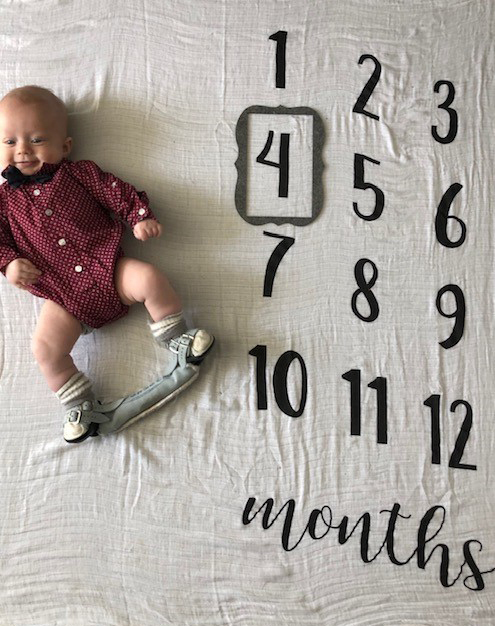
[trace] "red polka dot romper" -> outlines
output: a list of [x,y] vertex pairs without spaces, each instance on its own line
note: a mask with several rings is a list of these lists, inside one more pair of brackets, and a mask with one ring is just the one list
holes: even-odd
[[114,270],[117,259],[124,255],[120,243],[125,228],[123,220],[132,227],[142,219],[156,219],[149,207],[147,195],[110,173],[104,172],[92,161],[86,160],[75,162],[64,159],[56,164],[44,163],[38,174],[53,174],[53,178],[46,183],[26,182],[15,188],[6,183],[0,186],[0,270],[5,276],[6,265],[16,258],[27,258],[42,272],[36,284],[27,287],[33,295],[57,302],[82,322],[94,328],[98,328],[127,314],[129,307],[121,302],[114,284]]

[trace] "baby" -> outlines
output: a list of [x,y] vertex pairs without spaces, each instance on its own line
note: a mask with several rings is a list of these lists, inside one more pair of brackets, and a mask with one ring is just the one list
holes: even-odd
[[136,238],[143,241],[162,235],[162,227],[150,210],[147,195],[87,160],[75,162],[67,159],[73,144],[67,130],[67,113],[64,103],[49,90],[36,86],[26,86],[9,91],[0,102],[0,165],[6,182],[0,186],[0,270],[12,285],[45,299],[35,331],[32,344],[34,356],[51,390],[55,392],[65,409],[64,440],[76,444],[97,433],[99,416],[90,380],[76,368],[70,353],[79,336],[123,317],[133,303],[143,302],[152,320],[150,327],[153,335],[161,344],[175,352],[186,343],[186,362],[200,363],[213,344],[214,338],[204,330],[186,332],[180,299],[163,273],[151,264],[124,256],[120,243],[125,227],[121,220],[130,225]]

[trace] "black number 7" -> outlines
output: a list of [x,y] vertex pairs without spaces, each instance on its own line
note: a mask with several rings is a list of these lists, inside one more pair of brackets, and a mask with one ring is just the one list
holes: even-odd
[[263,234],[270,237],[280,238],[282,240],[275,248],[268,262],[265,274],[263,296],[268,297],[272,296],[273,285],[276,272],[284,256],[290,248],[295,242],[294,238],[264,231]]

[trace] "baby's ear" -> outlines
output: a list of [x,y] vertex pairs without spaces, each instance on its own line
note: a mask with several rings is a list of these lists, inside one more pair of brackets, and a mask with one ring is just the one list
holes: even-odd
[[64,156],[67,156],[70,152],[72,148],[72,137],[67,137],[64,141],[63,148],[63,152]]

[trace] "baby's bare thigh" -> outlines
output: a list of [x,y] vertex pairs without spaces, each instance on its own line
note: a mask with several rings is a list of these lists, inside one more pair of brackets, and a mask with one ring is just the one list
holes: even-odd
[[149,295],[150,291],[159,280],[163,278],[159,269],[151,264],[128,257],[121,257],[117,262],[114,275],[115,285],[118,294],[121,300],[124,304],[129,306],[138,302],[144,302]]
[[43,304],[33,337],[33,344],[37,341],[43,341],[65,354],[69,354],[82,331],[81,323],[70,313],[58,304],[50,300],[46,300]]

